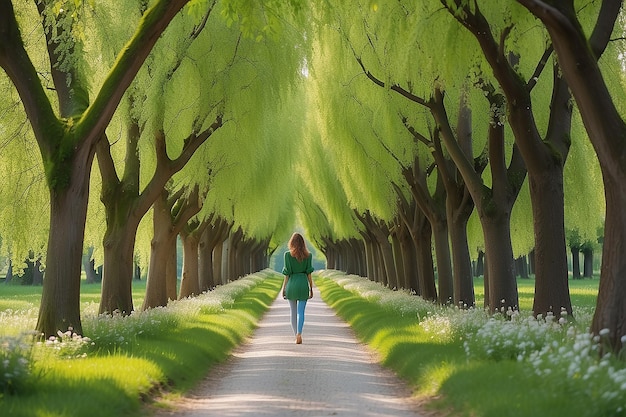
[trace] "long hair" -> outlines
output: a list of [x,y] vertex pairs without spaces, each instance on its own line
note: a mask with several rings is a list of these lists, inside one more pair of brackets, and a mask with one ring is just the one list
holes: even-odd
[[291,256],[295,258],[299,261],[306,259],[310,253],[307,248],[304,239],[302,235],[296,232],[292,236],[289,241],[288,246]]

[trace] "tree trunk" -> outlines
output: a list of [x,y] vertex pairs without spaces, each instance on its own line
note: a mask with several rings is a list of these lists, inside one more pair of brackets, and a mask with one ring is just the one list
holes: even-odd
[[337,252],[334,244],[329,237],[324,236],[322,239],[323,243],[321,248],[319,249],[323,252],[326,259],[326,266],[325,264],[326,269],[333,270],[337,269]]
[[95,263],[94,259],[86,258],[83,261],[83,268],[85,272],[86,277],[85,282],[90,284],[94,283],[99,282],[99,277],[97,272],[95,268]]
[[[405,276],[405,272],[404,259],[402,253],[401,243],[397,233],[391,233],[390,237],[392,241],[391,245],[392,249],[394,264],[394,269],[396,273],[396,281],[395,285],[396,289],[401,289],[406,288],[406,283],[404,282]],[[396,224],[396,229],[400,228]]]
[[182,228],[186,226],[189,219],[200,211],[198,186],[195,186],[189,194],[185,195],[186,189],[180,189],[170,195],[167,189],[163,189],[153,206],[153,230],[152,248],[146,290],[146,294],[142,310],[155,307],[166,306],[169,300],[175,300],[177,292],[177,270],[176,239]]
[[411,236],[409,235],[400,240],[401,250],[401,255],[403,259],[404,270],[403,271],[404,276],[403,283],[403,288],[410,291],[415,294],[419,294],[420,290],[419,285],[418,271],[417,254],[417,249]]
[[97,282],[97,274],[95,270],[95,263],[92,257],[94,250],[93,246],[88,247],[86,252],[83,256],[83,269],[85,272],[86,279],[85,280],[86,283],[93,283]]
[[239,265],[241,261],[238,256],[238,246],[240,245],[243,238],[243,231],[240,227],[233,233],[231,233],[229,240],[228,255],[227,259],[228,265],[228,277],[229,281],[233,281],[239,278]]
[[375,243],[378,249],[380,260],[379,264],[383,270],[384,280],[383,284],[389,288],[393,289],[398,287],[396,266],[394,260],[394,255],[392,246],[389,240],[389,229],[384,221],[373,218],[368,211],[364,216],[359,216],[361,221],[374,237]]
[[603,2],[595,27],[589,39],[577,20],[573,2],[563,2],[552,6],[541,1],[517,0],[545,23],[552,40],[561,68],[576,101],[588,134],[597,154],[602,172],[606,199],[605,234],[600,284],[596,308],[591,330],[595,334],[600,334],[601,330],[609,329],[603,344],[615,352],[621,351],[623,345],[622,338],[626,333],[626,258],[624,257],[626,237],[626,188],[626,168],[623,162],[626,158],[626,125],[611,96],[598,65],[597,60],[604,50],[621,9],[621,1]]
[[201,222],[196,220],[189,221],[186,226],[182,228],[180,233],[183,249],[183,259],[180,294],[178,298],[183,298],[200,294],[202,291],[200,284],[199,251],[200,243],[204,235],[204,231],[208,229],[210,218]]
[[203,233],[199,245],[198,251],[199,263],[198,267],[199,281],[199,288],[201,292],[210,290],[215,287],[215,283],[213,273],[213,256],[214,242],[211,238],[212,227],[207,227]]
[[[592,323],[591,329],[594,334],[600,334],[605,329],[609,330],[608,335],[602,335],[603,341],[613,352],[620,352],[626,344],[623,339],[626,334],[626,255],[626,209],[626,167],[620,165],[619,161],[611,160],[603,170],[605,181],[606,209],[606,219],[599,288],[595,312]],[[626,129],[624,129],[622,137],[626,137]]]
[[460,308],[466,308],[475,306],[475,299],[470,256],[469,251],[467,233],[467,224],[474,207],[473,201],[463,212],[463,203],[455,201],[449,194],[447,198],[447,202],[449,214],[447,215],[449,228],[453,259],[452,261],[454,282],[453,286],[454,292],[454,304]]
[[33,266],[33,280],[32,285],[36,285],[39,286],[43,284],[43,277],[44,273],[42,268],[41,257],[42,256],[38,256],[35,260]]
[[179,298],[181,299],[201,294],[199,282],[199,250],[199,240],[196,234],[193,233],[189,234],[181,233],[181,237],[183,245],[183,263],[181,283]]
[[398,270],[398,278],[400,288],[417,292],[417,288],[412,288],[412,278],[417,282],[416,276],[417,272],[416,251],[412,238],[405,220],[399,220],[395,226],[394,239],[394,248],[398,247],[396,257],[400,259],[401,270],[399,267]]
[[476,264],[476,268],[475,275],[476,277],[483,276],[484,274],[484,251],[480,250],[479,249]]
[[171,226],[171,213],[167,203],[167,192],[164,191],[158,199],[154,202],[153,211],[153,235],[151,246],[150,260],[146,288],[146,293],[142,307],[142,310],[162,306],[166,306],[168,302],[168,296],[166,274],[167,264],[170,258],[171,250],[171,246],[170,241],[175,241],[175,235],[170,234]]
[[216,285],[222,285],[227,282],[223,267],[224,263],[223,261],[224,257],[224,249],[226,245],[227,238],[225,237],[218,243],[214,249],[213,258],[213,272]]
[[166,244],[170,247],[167,252],[167,256],[165,268],[166,289],[168,302],[171,300],[176,300],[178,291],[178,263],[177,240],[178,235],[174,234],[173,238]]
[[421,224],[414,234],[417,250],[418,274],[420,294],[426,300],[434,301],[438,300],[437,291],[435,284],[435,277],[432,253],[432,231],[430,223],[422,216]]
[[[438,166],[438,171],[442,177],[446,192],[446,216],[449,232],[452,255],[453,277],[453,304],[461,308],[474,307],[475,301],[471,265],[471,260],[468,247],[467,224],[475,206],[463,176],[450,156],[445,157],[441,143],[441,136],[449,135],[448,142],[456,140],[462,152],[468,161],[473,161],[472,138],[472,114],[464,94],[461,94],[455,139],[443,102],[434,102],[444,98],[436,93],[430,103],[431,111],[441,130],[440,134],[434,135],[433,139],[435,160]],[[474,163],[475,169],[478,173],[482,172],[487,164],[483,163]]]
[[103,241],[103,248],[104,276],[102,281],[101,298],[99,310],[99,314],[111,314],[116,311],[124,315],[130,314],[134,309],[132,294],[132,283],[134,263],[134,249],[136,234],[136,228],[129,222],[124,224],[109,222]]
[[404,268],[405,280],[405,288],[417,295],[421,295],[421,289],[418,275],[419,273],[418,239],[419,229],[421,224],[429,225],[427,220],[417,205],[414,199],[410,199],[406,198],[402,190],[397,188],[397,192],[399,204],[399,215],[402,221],[402,231],[400,234],[400,238]]
[[8,264],[8,268],[7,273],[5,277],[5,282],[3,283],[7,284],[11,282],[13,278],[13,265],[12,260],[9,259]]
[[435,223],[433,227],[433,233],[435,245],[435,253],[437,269],[438,293],[438,302],[441,304],[451,304],[454,302],[453,293],[453,279],[448,232],[448,228],[446,222],[442,220]]
[[[426,172],[420,168],[419,159],[415,158],[412,168],[403,170],[403,174],[408,183],[415,202],[430,223],[429,236],[434,238],[438,283],[439,283],[438,296],[439,302],[443,304],[451,302],[453,298],[453,279],[448,235],[446,209],[446,192],[440,174],[437,178],[436,188],[432,196],[426,183]],[[429,286],[429,271],[425,271],[425,276],[420,269],[420,277],[426,280],[425,284]],[[431,288],[426,288],[428,296],[432,295]],[[420,236],[420,244],[426,243],[422,241]],[[432,252],[428,255],[432,259]],[[427,244],[430,249],[432,244]]]
[[378,281],[377,277],[376,266],[375,261],[376,261],[375,257],[375,253],[373,241],[368,235],[364,235],[364,241],[363,239],[364,244],[366,259],[366,272],[365,276],[374,281]]
[[593,249],[589,248],[584,248],[583,251],[584,258],[583,263],[583,277],[588,278],[592,278],[593,276],[594,265],[593,264],[594,259],[593,256]]
[[385,270],[385,274],[387,278],[387,287],[391,289],[397,289],[398,287],[397,274],[395,266],[393,249],[391,243],[387,240],[383,240],[385,241],[379,242],[381,253],[383,259],[383,263]]
[[520,278],[527,279],[529,278],[528,270],[528,266],[527,259],[525,255],[523,255],[515,259],[516,275],[520,277]]
[[555,160],[551,167],[543,165],[542,169],[529,170],[529,184],[533,213],[533,218],[535,241],[535,294],[533,306],[534,314],[546,314],[551,311],[559,318],[562,308],[571,316],[572,310],[568,281],[568,275],[566,242],[564,221],[563,165]]
[[230,224],[219,216],[214,222],[207,227],[203,234],[203,238],[201,242],[200,255],[200,287],[201,291],[213,289],[216,285],[221,284],[221,247],[225,238],[227,237],[230,231]]
[[95,147],[82,146],[77,149],[72,159],[68,161],[68,184],[61,190],[50,189],[50,227],[47,248],[45,278],[43,285],[41,303],[36,328],[44,337],[55,336],[59,330],[64,332],[71,328],[78,334],[82,334],[82,325],[80,317],[80,298],[81,264],[89,191],[89,175],[95,152]]
[[580,248],[577,246],[571,246],[572,264],[572,279],[580,279],[581,277],[580,264]]
[[[507,115],[518,147],[523,156],[528,172],[533,215],[536,247],[535,272],[535,299],[533,310],[535,314],[544,314],[557,308],[556,315],[560,314],[560,307],[565,308],[571,314],[571,304],[567,282],[567,254],[565,241],[563,207],[563,167],[569,151],[572,112],[571,99],[567,85],[561,76],[558,68],[554,67],[553,86],[550,116],[546,138],[542,140],[534,118],[531,94],[532,89],[536,84],[537,73],[532,75],[527,83],[523,81],[514,67],[516,58],[502,59],[503,52],[499,46],[502,41],[494,38],[490,24],[477,6],[471,12],[468,5],[463,5],[465,14],[453,7],[450,12],[476,37],[491,68],[506,97]],[[543,58],[536,67],[541,70],[545,66]],[[546,50],[543,56],[549,56],[550,50]]]
[[483,283],[484,299],[483,308],[485,309],[489,309],[490,295],[490,290],[489,292],[490,284],[488,264],[488,260],[486,254],[484,254],[483,259],[485,268],[484,269]]
[[[512,248],[510,232],[510,219],[508,213],[501,213],[501,215],[496,217],[481,217],[481,222],[483,226],[485,244],[486,260],[489,279],[488,282],[488,305],[489,309],[492,313],[498,311],[506,311],[509,307],[513,309],[519,309],[519,303]],[[493,277],[499,277],[496,279],[490,279]]]
[[514,310],[519,309],[519,304],[512,246],[510,218],[513,205],[516,200],[525,176],[526,170],[519,153],[514,145],[508,168],[506,168],[504,146],[504,129],[502,124],[492,123],[489,128],[489,151],[490,167],[492,174],[492,191],[482,187],[482,193],[477,192],[472,185],[472,193],[483,230],[485,245],[486,270],[485,275],[485,302],[491,312],[506,310],[510,308]]

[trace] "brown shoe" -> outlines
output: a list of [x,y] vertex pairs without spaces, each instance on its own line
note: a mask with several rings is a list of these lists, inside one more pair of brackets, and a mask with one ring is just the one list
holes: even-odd
[[296,337],[296,344],[302,344],[302,339],[301,334],[297,334]]

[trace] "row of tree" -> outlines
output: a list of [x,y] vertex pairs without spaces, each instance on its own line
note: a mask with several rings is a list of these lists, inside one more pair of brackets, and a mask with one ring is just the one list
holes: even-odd
[[[486,258],[485,284],[486,304],[492,311],[519,307],[514,259],[533,248],[535,280],[534,314],[573,312],[569,295],[565,224],[591,242],[606,215],[600,294],[592,329],[597,334],[606,327],[611,348],[621,349],[626,313],[622,299],[625,289],[617,255],[626,237],[618,231],[625,226],[617,201],[603,214],[601,176],[607,198],[622,199],[619,176],[624,141],[616,105],[623,97],[622,61],[624,29],[620,22],[621,2],[528,2],[444,1],[421,2],[377,1],[319,9],[319,22],[336,22],[318,28],[311,61],[314,102],[323,102],[322,116],[310,122],[310,130],[320,138],[310,141],[313,148],[319,141],[341,158],[330,158],[331,172],[336,172],[341,185],[330,184],[320,193],[331,197],[310,202],[320,213],[308,211],[307,227],[318,232],[313,238],[327,254],[330,264],[362,273],[388,285],[414,289],[425,297],[459,305],[474,305],[469,247],[485,250]],[[355,209],[353,214],[332,217],[338,225],[323,229],[314,226],[341,204],[338,200]],[[594,118],[594,131],[589,130],[589,117],[599,118],[605,106],[613,118],[602,126]],[[603,94],[592,96],[589,85],[579,86],[588,75]],[[596,149],[612,148],[597,166],[591,145]],[[483,239],[473,236],[472,218],[478,222]],[[433,280],[436,267],[439,288]],[[515,210],[525,211],[515,220]],[[571,200],[566,205],[566,187]]]
[[[83,246],[95,246],[94,259],[103,265],[101,313],[133,311],[131,284],[136,260],[149,269],[144,309],[162,305],[176,297],[175,263],[175,240],[181,235],[185,254],[180,297],[195,294],[218,283],[267,266],[273,236],[285,237],[295,218],[285,204],[272,203],[271,190],[287,195],[291,182],[280,178],[279,166],[270,161],[276,143],[289,155],[291,138],[298,126],[272,129],[285,115],[281,108],[294,105],[286,91],[300,78],[299,34],[289,35],[290,43],[275,43],[281,25],[266,23],[269,18],[261,8],[212,1],[102,2],[49,1],[18,2],[0,1],[0,64],[7,76],[1,80],[8,99],[3,105],[3,170],[7,180],[3,185],[3,239],[13,259],[22,259],[25,249],[41,248],[45,276],[37,329],[47,336],[71,328],[81,334],[79,300]],[[28,155],[32,148],[39,149],[39,158]],[[15,205],[21,199],[28,199],[29,204]],[[95,157],[98,170],[91,169]]]
[[[426,298],[459,305],[474,305],[471,262],[480,249],[485,253],[486,303],[491,310],[518,307],[514,258],[533,250],[536,281],[534,313],[570,311],[565,225],[590,242],[606,218],[600,294],[592,331],[608,328],[611,347],[619,350],[626,320],[622,256],[626,219],[621,219],[623,123],[616,106],[622,97],[621,45],[620,0],[547,3],[531,0],[503,3],[485,0],[369,1],[344,3],[223,0],[98,2],[52,1],[14,4],[0,0],[0,64],[6,75],[0,86],[8,98],[2,103],[3,139],[2,196],[39,202],[18,207],[2,202],[3,242],[18,257],[35,247],[44,252],[45,279],[38,329],[47,335],[70,326],[79,329],[80,262],[84,243],[97,248],[93,256],[104,264],[101,313],[133,310],[130,288],[136,259],[149,270],[145,308],[168,302],[167,267],[177,235],[185,241],[184,294],[207,288],[206,271],[189,281],[208,259],[223,259],[224,242],[244,242],[247,249],[239,256],[265,259],[250,264],[258,268],[299,221],[327,258],[328,266],[360,273],[392,287],[413,289]],[[195,246],[203,237],[219,242],[201,258]],[[229,267],[224,277],[235,277],[242,271]],[[604,183],[607,209],[605,213],[600,174]]]

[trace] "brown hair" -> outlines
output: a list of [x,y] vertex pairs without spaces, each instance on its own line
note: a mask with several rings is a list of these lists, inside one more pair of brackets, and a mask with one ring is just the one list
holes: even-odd
[[302,235],[296,232],[292,236],[289,241],[288,246],[291,255],[299,261],[306,259],[310,253],[306,247],[304,239]]

